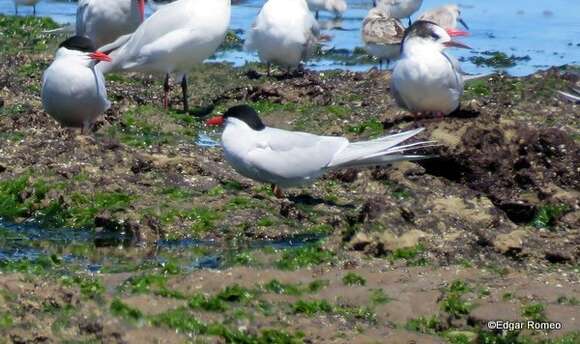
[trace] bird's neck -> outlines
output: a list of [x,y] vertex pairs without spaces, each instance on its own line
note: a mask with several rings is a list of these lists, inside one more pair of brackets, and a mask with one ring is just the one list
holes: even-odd
[[413,56],[424,56],[422,55],[430,56],[441,53],[441,49],[437,44],[429,42],[419,42],[411,40],[404,43],[402,54],[402,58]]

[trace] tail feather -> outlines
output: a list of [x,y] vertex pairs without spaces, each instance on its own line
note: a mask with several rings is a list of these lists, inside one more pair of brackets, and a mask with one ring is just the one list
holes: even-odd
[[434,141],[424,141],[400,145],[400,144],[416,135],[425,129],[421,128],[392,135],[386,136],[372,140],[353,143],[349,144],[346,148],[337,153],[331,162],[328,167],[333,168],[360,167],[368,166],[387,165],[397,161],[412,160],[416,160],[428,158],[428,156],[420,155],[405,155],[404,153],[412,149],[419,149],[429,147],[436,145]]

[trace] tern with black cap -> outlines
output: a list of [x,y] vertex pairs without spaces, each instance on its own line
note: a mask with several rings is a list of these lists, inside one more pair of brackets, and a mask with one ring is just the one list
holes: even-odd
[[207,120],[207,125],[226,125],[222,135],[222,144],[226,159],[238,173],[259,182],[271,184],[277,197],[284,197],[281,188],[295,187],[311,183],[329,171],[347,168],[389,165],[398,161],[422,159],[426,156],[404,154],[408,151],[430,146],[434,143],[430,141],[422,141],[411,143],[403,143],[424,130],[417,129],[379,138],[372,140],[352,143],[344,137],[322,136],[267,127],[253,108],[246,105],[239,105],[231,108],[222,115]]
[[464,78],[458,62],[455,58],[447,54],[444,49],[452,47],[465,48],[469,49],[468,46],[452,39],[452,36],[462,36],[468,33],[456,29],[447,31],[433,22],[423,21],[416,21],[407,31],[403,41],[401,57],[394,68],[391,83],[391,92],[399,105],[415,114],[431,113],[439,116],[446,115],[458,109],[460,100],[464,90]]
[[80,0],[78,6],[76,14],[76,35],[88,37],[99,47],[114,41],[120,36],[131,33],[139,26],[144,19],[145,0]]
[[87,133],[98,117],[102,115],[110,106],[107,95],[104,77],[94,66],[102,62],[110,62],[111,58],[106,54],[96,50],[94,43],[88,38],[80,36],[74,36],[61,43],[56,53],[54,60],[44,73],[43,78],[41,96],[44,110],[62,125],[68,127],[81,127],[83,133]]

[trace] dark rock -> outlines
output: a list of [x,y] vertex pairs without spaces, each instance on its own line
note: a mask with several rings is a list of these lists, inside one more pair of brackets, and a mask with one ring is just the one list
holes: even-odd
[[569,252],[568,252],[561,250],[552,250],[545,252],[545,259],[547,260],[551,263],[565,263],[572,262],[574,259],[573,255]]
[[528,223],[532,221],[536,213],[536,207],[532,204],[527,203],[523,202],[512,202],[508,201],[503,203],[498,204],[498,207],[505,212],[509,219],[515,223]]
[[367,201],[363,206],[359,214],[358,219],[358,223],[363,223],[378,218],[386,210],[385,206],[388,202],[383,198],[374,198]]
[[5,166],[1,165],[0,166],[0,173],[2,173],[6,171],[7,169]]
[[149,172],[153,169],[153,165],[152,161],[148,160],[144,160],[140,158],[137,158],[133,163],[131,167],[131,171],[135,174],[137,174]]
[[3,98],[0,98],[0,108],[3,108],[5,104],[5,102]]
[[97,321],[92,321],[87,319],[82,321],[78,324],[80,332],[88,334],[94,334],[98,335],[102,334],[103,330],[103,324]]

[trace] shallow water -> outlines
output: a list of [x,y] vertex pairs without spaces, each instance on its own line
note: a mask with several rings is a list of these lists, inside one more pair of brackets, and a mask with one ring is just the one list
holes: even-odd
[[[518,61],[516,65],[505,70],[513,75],[526,75],[551,66],[580,63],[580,1],[576,0],[513,0],[509,1],[501,0],[461,0],[463,17],[471,29],[471,36],[462,40],[474,49],[470,51],[456,49],[453,54],[461,59],[463,68],[466,72],[476,74],[488,72],[494,68],[476,65],[466,59],[486,51],[499,51],[519,57],[529,56],[529,60]],[[360,38],[360,25],[370,6],[371,0],[349,0],[349,9],[341,21],[335,23],[328,14],[322,13],[321,18],[323,25],[333,27],[329,32],[333,37],[330,48],[352,50],[363,45]],[[77,3],[61,0],[46,0],[40,2],[37,8],[38,15],[50,16],[60,23],[73,23]],[[259,0],[249,0],[233,7],[231,27],[245,32],[251,25],[263,1]],[[372,65],[334,59],[324,59],[310,62],[307,67],[318,70],[337,69],[368,70]],[[249,61],[258,61],[256,56],[240,51],[228,51],[218,55],[217,60],[242,65]],[[14,10],[12,0],[0,0],[0,13],[13,14]],[[448,0],[424,0],[423,10],[450,2]],[[23,15],[31,13],[31,8],[22,7],[20,11]]]
[[174,240],[160,240],[152,247],[141,247],[133,243],[130,237],[121,233],[105,233],[92,230],[64,229],[43,229],[32,223],[14,224],[0,220],[0,271],[5,264],[26,261],[30,262],[49,257],[65,262],[68,270],[85,270],[93,272],[126,272],[159,267],[170,262],[183,271],[202,268],[219,269],[232,264],[240,253],[264,249],[286,249],[300,247],[319,240],[320,236],[313,235],[292,237],[282,240],[266,240],[238,243],[228,247],[220,246],[215,241],[190,239]]

